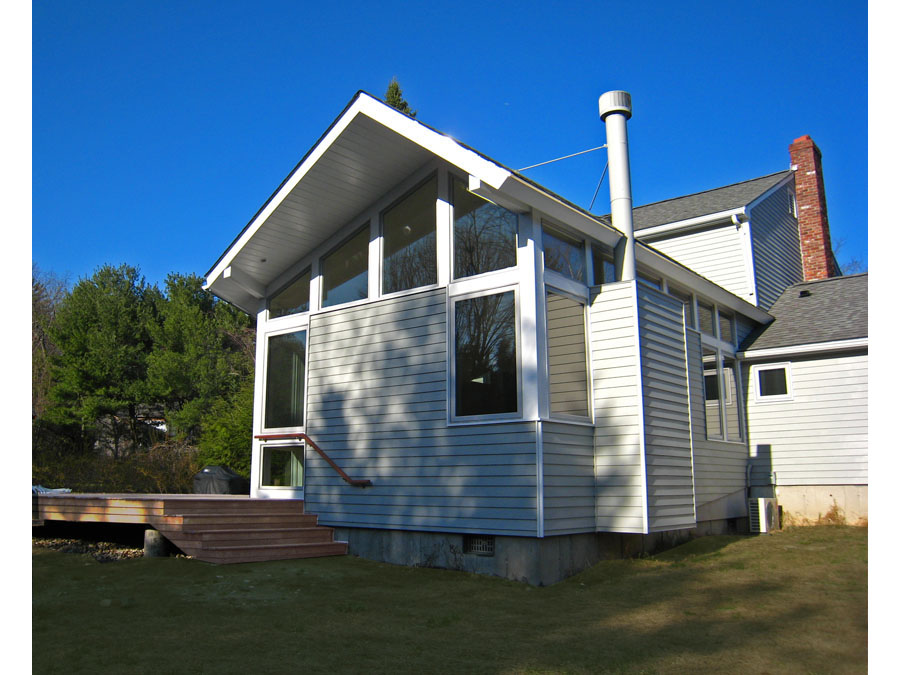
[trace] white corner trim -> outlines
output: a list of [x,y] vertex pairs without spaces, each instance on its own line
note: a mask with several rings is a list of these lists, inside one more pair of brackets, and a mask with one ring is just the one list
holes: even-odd
[[765,349],[749,350],[737,353],[738,358],[746,360],[757,359],[833,351],[843,351],[864,348],[868,348],[868,337],[845,340],[797,345]]

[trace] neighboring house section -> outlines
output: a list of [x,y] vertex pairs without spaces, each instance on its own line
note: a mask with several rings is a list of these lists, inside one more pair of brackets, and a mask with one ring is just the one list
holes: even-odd
[[772,487],[786,513],[795,520],[816,521],[837,506],[851,523],[867,518],[868,466],[868,377],[867,274],[800,283],[788,288],[769,311],[776,317],[772,324],[745,340],[743,352],[749,435],[751,478],[755,493],[762,497]]

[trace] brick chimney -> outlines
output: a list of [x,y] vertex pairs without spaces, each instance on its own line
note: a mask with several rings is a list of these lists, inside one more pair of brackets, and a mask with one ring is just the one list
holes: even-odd
[[820,150],[809,136],[805,135],[795,140],[790,146],[791,165],[795,172],[795,191],[804,277],[805,282],[837,276],[837,268],[832,251],[828,219]]

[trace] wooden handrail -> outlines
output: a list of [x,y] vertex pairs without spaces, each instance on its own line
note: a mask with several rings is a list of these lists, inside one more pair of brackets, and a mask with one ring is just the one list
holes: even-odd
[[314,449],[341,477],[347,483],[355,487],[367,487],[372,485],[371,480],[365,479],[352,479],[305,433],[288,433],[286,434],[266,434],[256,435],[255,438],[263,441],[270,440],[285,440],[292,439],[301,440]]

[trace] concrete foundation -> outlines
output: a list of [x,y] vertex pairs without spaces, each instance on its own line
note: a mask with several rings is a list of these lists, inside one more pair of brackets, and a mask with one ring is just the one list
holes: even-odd
[[439,533],[335,527],[335,540],[348,541],[350,554],[376,561],[403,565],[455,570],[497,576],[538,586],[551,585],[582,571],[603,560],[627,558],[659,552],[698,537],[713,534],[730,534],[747,533],[747,518],[700,522],[696,528],[649,534],[587,533],[540,538],[494,536],[494,555],[464,553],[465,535],[454,533]]
[[783,508],[785,525],[801,525],[823,523],[844,524],[866,524],[868,517],[868,485],[832,485],[830,486],[777,486],[775,490],[779,505]]

